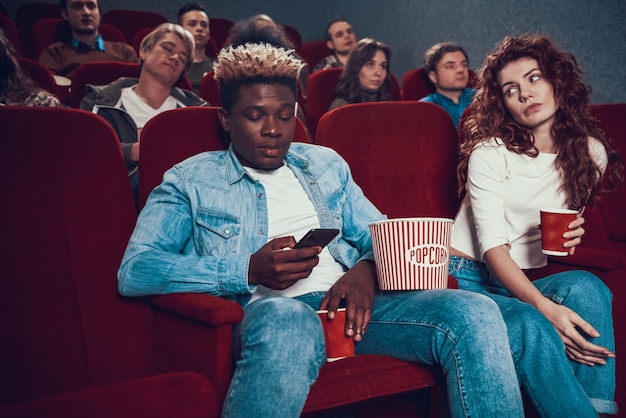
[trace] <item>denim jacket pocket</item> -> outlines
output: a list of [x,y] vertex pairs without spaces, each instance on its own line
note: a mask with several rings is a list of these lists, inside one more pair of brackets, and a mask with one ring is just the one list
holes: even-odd
[[202,254],[213,254],[217,251],[224,254],[228,253],[232,248],[237,246],[237,239],[241,230],[240,220],[236,217],[225,213],[218,213],[206,208],[198,208],[196,215],[196,222],[198,233],[198,241],[200,248]]
[[340,225],[341,225],[341,222],[343,207],[345,203],[346,197],[345,193],[341,189],[337,189],[328,196],[326,200],[329,211],[329,214],[332,220]]

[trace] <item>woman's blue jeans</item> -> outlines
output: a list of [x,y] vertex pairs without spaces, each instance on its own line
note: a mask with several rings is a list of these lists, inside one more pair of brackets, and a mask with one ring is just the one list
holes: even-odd
[[[487,295],[498,304],[507,327],[509,342],[521,385],[532,400],[542,417],[593,417],[597,414],[617,414],[617,404],[613,401],[615,390],[615,359],[607,359],[607,365],[588,366],[569,360],[562,341],[551,323],[535,308],[512,297],[490,274],[485,264],[451,255],[449,274],[456,278],[460,288]],[[558,273],[532,282],[550,300],[568,307],[592,325],[601,335],[597,338],[588,338],[594,343],[614,351],[614,336],[612,320],[612,293],[601,280],[589,272],[575,270]]]
[[[357,354],[382,354],[422,364],[441,366],[445,378],[452,417],[523,417],[521,395],[504,322],[497,305],[488,297],[472,292],[445,289],[439,290],[396,292],[384,292],[375,297],[371,320],[363,339],[356,347]],[[223,417],[296,417],[300,414],[310,389],[325,361],[325,352],[322,327],[315,310],[319,307],[323,293],[312,293],[297,298],[269,297],[258,300],[244,307],[244,320],[235,328],[234,343],[237,364],[223,411]]]

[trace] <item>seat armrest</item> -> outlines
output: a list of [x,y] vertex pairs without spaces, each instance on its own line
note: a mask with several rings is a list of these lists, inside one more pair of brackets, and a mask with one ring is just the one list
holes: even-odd
[[179,293],[152,297],[150,301],[154,308],[156,324],[156,345],[160,354],[160,367],[163,372],[180,371],[190,371],[199,373],[209,378],[215,388],[220,404],[224,401],[232,375],[232,328],[243,319],[243,308],[237,303],[204,293]]
[[151,303],[161,308],[177,313],[181,315],[201,321],[213,326],[219,326],[229,324],[235,324],[241,321],[243,317],[243,311],[241,307],[238,303],[207,294],[201,293],[176,293],[151,297]]

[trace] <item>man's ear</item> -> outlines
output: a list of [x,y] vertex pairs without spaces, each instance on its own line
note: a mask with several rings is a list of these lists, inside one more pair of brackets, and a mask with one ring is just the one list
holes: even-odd
[[331,40],[327,40],[326,44],[327,48],[334,51],[335,49],[332,41]]
[[429,71],[428,73],[428,77],[431,82],[435,85],[437,85],[438,79],[435,71]]
[[139,52],[139,57],[142,62],[146,60],[145,59],[146,51],[144,47],[140,47]]
[[229,132],[230,130],[229,117],[227,113],[224,109],[224,108],[221,107],[217,109],[217,115],[220,122],[223,128],[226,132]]
[[60,12],[62,18],[67,21],[69,18],[68,14],[66,9],[61,9]]

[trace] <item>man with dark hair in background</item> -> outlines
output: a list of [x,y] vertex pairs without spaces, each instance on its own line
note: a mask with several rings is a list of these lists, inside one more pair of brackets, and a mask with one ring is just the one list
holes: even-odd
[[465,109],[472,101],[475,91],[468,87],[469,81],[469,60],[466,52],[462,47],[450,42],[442,42],[434,45],[425,52],[424,63],[428,78],[435,87],[436,91],[421,99],[421,101],[433,103],[438,105],[445,109],[452,119],[456,128]]
[[49,68],[53,74],[70,78],[74,70],[80,65],[87,62],[102,61],[117,61],[138,63],[139,59],[134,49],[129,45],[123,42],[114,42],[104,41],[99,31],[101,19],[100,2],[95,0],[60,0],[61,17],[68,22],[71,30],[71,40],[63,42],[55,42],[43,50],[38,61]]
[[177,15],[179,25],[191,33],[195,42],[195,46],[191,68],[186,75],[191,82],[194,92],[199,93],[201,80],[206,73],[211,71],[213,67],[214,59],[206,55],[206,47],[210,40],[210,33],[209,18],[205,10],[204,6],[198,3],[188,3],[180,8]]
[[329,23],[326,30],[327,46],[334,53],[326,57],[316,64],[312,72],[324,69],[335,68],[341,68],[346,64],[350,51],[357,41],[356,36],[350,23],[346,20],[342,18],[338,18]]

